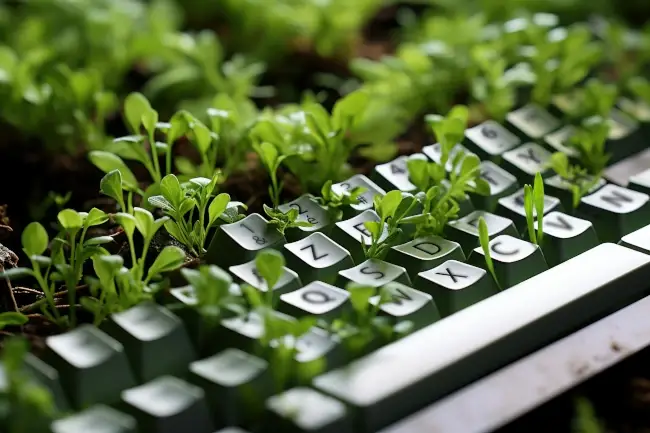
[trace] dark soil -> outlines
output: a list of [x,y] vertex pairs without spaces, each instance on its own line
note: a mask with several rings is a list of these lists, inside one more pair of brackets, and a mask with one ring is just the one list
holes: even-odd
[[[20,234],[26,225],[37,217],[43,222],[56,221],[57,208],[53,206],[35,213],[36,205],[44,203],[50,190],[63,195],[71,190],[72,196],[66,206],[85,211],[94,206],[104,208],[111,203],[99,197],[99,181],[102,175],[87,159],[82,152],[75,156],[48,153],[40,144],[22,136],[5,125],[0,124],[0,133],[4,139],[0,143],[0,262],[0,266],[7,268],[27,264],[20,247]],[[570,420],[573,414],[572,397],[576,394],[584,395],[593,401],[599,414],[607,421],[608,431],[620,433],[650,433],[650,349],[591,380],[584,385],[547,404],[508,427],[504,432],[570,432]],[[300,92],[307,90],[328,92],[325,105],[332,105],[339,95],[334,90],[319,86],[316,76],[323,72],[346,78],[350,76],[345,60],[319,57],[307,48],[297,51],[281,64],[292,66],[268,71],[260,84],[273,83],[283,89],[292,89],[271,100],[259,101],[265,104],[295,101]],[[3,312],[17,308],[30,313],[30,321],[21,329],[13,329],[0,333],[0,338],[11,333],[22,333],[32,342],[33,350],[38,353],[42,350],[44,337],[63,331],[47,321],[36,309],[30,311],[29,306],[43,297],[38,291],[0,281],[0,307]],[[268,181],[266,172],[255,163],[255,156],[251,155],[249,168],[231,175],[222,187],[233,199],[245,202],[251,212],[262,212],[262,204],[268,201]],[[393,36],[397,28],[396,7],[389,7],[379,13],[367,27],[362,38],[354,48],[355,55],[375,59],[392,52],[395,47]],[[409,127],[403,136],[398,139],[399,154],[408,154],[419,151],[430,139],[423,122],[419,121]],[[293,199],[301,193],[298,183],[287,173],[284,199]],[[126,86],[130,91],[138,90],[144,82],[144,76],[136,70],[128,75]],[[359,172],[369,173],[374,163],[356,155],[350,162]],[[117,136],[126,132],[118,117],[108,125],[110,134]],[[61,309],[67,309],[65,292],[61,292],[59,297]],[[120,238],[109,225],[101,230]]]

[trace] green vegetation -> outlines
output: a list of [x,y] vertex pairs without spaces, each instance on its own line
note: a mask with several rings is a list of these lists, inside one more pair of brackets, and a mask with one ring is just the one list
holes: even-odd
[[[555,152],[548,165],[572,191],[574,209],[600,180],[607,165],[614,160],[612,111],[619,108],[646,126],[650,118],[642,116],[644,104],[650,105],[650,82],[644,75],[650,65],[650,32],[628,22],[627,17],[650,12],[646,5],[599,0],[504,0],[437,0],[422,2],[395,2],[391,0],[227,0],[218,2],[167,0],[49,1],[0,6],[0,130],[5,138],[0,159],[0,174],[18,171],[20,176],[6,175],[2,190],[10,193],[8,217],[0,207],[0,234],[17,255],[19,266],[3,265],[0,277],[21,284],[27,293],[0,315],[2,334],[65,332],[83,322],[101,326],[107,317],[150,299],[197,316],[205,333],[197,337],[204,353],[211,351],[222,320],[259,315],[264,331],[256,343],[257,354],[270,362],[278,390],[304,383],[327,367],[324,357],[308,363],[299,363],[300,340],[317,328],[344,346],[349,361],[411,332],[409,321],[391,321],[381,308],[397,297],[390,285],[378,288],[352,283],[347,288],[350,306],[332,321],[306,317],[293,321],[278,312],[272,289],[282,278],[286,261],[280,250],[262,249],[255,254],[256,275],[267,291],[234,281],[226,268],[206,263],[205,253],[215,234],[250,213],[263,214],[286,241],[317,219],[308,210],[292,207],[284,212],[282,204],[306,194],[327,213],[329,226],[321,230],[329,236],[334,224],[355,215],[352,205],[371,205],[379,220],[364,223],[370,242],[362,247],[365,259],[385,259],[393,246],[425,236],[447,236],[449,223],[471,212],[474,200],[492,200],[480,157],[500,164],[500,155],[487,156],[469,142],[467,130],[490,118],[504,125],[511,111],[532,101],[577,130],[565,144],[573,154]],[[0,398],[0,420],[9,408],[20,416],[5,429],[12,433],[33,430],[32,422],[57,416],[41,390],[28,386],[17,368],[26,348],[7,339],[3,364],[15,376]],[[437,160],[408,158],[406,170],[395,171],[416,188],[409,194],[391,188],[369,200],[373,188],[355,187],[347,180],[356,173],[373,177],[372,167],[433,143],[440,152]],[[544,183],[540,172],[523,191],[529,241],[543,244]],[[500,288],[490,253],[486,221],[480,218],[478,229],[487,269]],[[596,11],[607,17],[597,32],[583,20]],[[190,302],[174,304],[170,292],[186,289]],[[260,248],[266,240],[256,235]]]

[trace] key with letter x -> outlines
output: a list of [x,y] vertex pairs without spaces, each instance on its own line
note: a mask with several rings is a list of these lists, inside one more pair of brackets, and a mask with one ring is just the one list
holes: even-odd
[[420,273],[415,284],[417,289],[432,295],[442,317],[448,316],[497,293],[498,289],[489,275],[483,269],[455,260],[450,260],[437,267]]

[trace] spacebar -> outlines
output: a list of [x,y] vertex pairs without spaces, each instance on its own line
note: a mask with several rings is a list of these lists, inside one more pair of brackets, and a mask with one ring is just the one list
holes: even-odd
[[318,389],[347,403],[353,410],[357,429],[366,432],[374,432],[411,414],[453,391],[589,323],[650,293],[650,256],[615,244],[607,243],[598,246],[572,259],[370,354],[346,366],[315,378],[313,385]]

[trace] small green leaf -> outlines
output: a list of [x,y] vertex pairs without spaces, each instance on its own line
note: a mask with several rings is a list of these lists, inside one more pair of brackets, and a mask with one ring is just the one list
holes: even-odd
[[28,276],[34,276],[34,272],[29,268],[19,267],[17,268],[10,268],[0,273],[0,278],[5,278],[10,280],[17,279]]
[[538,224],[537,229],[537,236],[539,244],[542,244],[543,230],[544,204],[544,183],[541,174],[538,172],[535,177],[534,183],[533,194],[533,199],[537,215],[537,220]]
[[376,293],[376,289],[371,286],[362,285],[357,283],[351,283],[346,286],[346,290],[350,293],[350,300],[355,311],[360,314],[364,314],[367,310],[369,306],[369,301]]
[[0,329],[1,329],[7,326],[21,326],[25,324],[30,319],[25,315],[18,312],[5,312],[0,314]]
[[105,244],[113,242],[115,240],[110,236],[100,236],[92,238],[91,238],[87,240],[84,242],[84,246],[104,245]]
[[127,166],[121,158],[115,154],[104,151],[91,151],[89,154],[90,161],[101,170],[106,173],[108,173],[114,170],[119,170],[121,176],[122,182],[126,187],[126,189],[134,190],[137,189],[138,183],[136,178],[132,171]]
[[123,200],[122,189],[122,179],[120,171],[116,169],[105,174],[105,176],[101,179],[100,184],[100,191],[105,195],[114,199],[119,203]]
[[197,120],[193,123],[192,128],[193,133],[196,138],[196,143],[197,148],[201,154],[206,154],[210,148],[212,141],[212,135],[210,130],[202,123]]
[[64,209],[58,213],[57,218],[62,227],[67,230],[77,230],[82,227],[84,222],[82,216],[76,211],[72,209]]
[[134,92],[125,97],[124,108],[124,114],[128,124],[130,127],[133,133],[138,134],[140,131],[140,127],[142,124],[142,116],[151,111],[151,107],[149,102],[145,96],[138,92]]
[[142,114],[141,119],[143,125],[147,132],[152,136],[155,132],[156,128],[156,124],[158,123],[158,114],[156,110],[149,108],[151,109],[147,110]]
[[163,197],[167,199],[175,209],[179,209],[181,202],[183,199],[183,191],[179,181],[177,177],[173,174],[168,174],[161,179],[160,186],[160,191]]
[[501,289],[501,288],[497,279],[495,270],[493,262],[491,257],[490,250],[490,242],[488,229],[487,224],[484,218],[480,216],[478,226],[480,244],[482,248],[484,255],[486,266],[491,274],[494,280],[496,285]]
[[276,250],[269,249],[260,251],[256,256],[255,263],[258,272],[266,282],[269,290],[275,286],[283,274],[284,272],[285,260],[282,254]]
[[87,227],[97,226],[102,224],[108,221],[109,217],[106,213],[101,210],[96,208],[92,208],[88,214],[85,219],[84,224]]
[[47,232],[41,224],[37,222],[32,222],[25,228],[21,236],[21,240],[24,251],[29,256],[38,255],[42,255],[48,247],[49,239]]
[[177,246],[167,246],[159,254],[150,268],[147,275],[147,280],[156,275],[174,270],[183,265],[185,258],[185,252]]
[[152,214],[147,210],[139,207],[135,207],[134,209],[135,225],[138,230],[143,236],[145,239],[149,239],[153,236],[154,232],[154,218]]
[[529,238],[531,243],[537,244],[536,234],[534,227],[534,210],[533,195],[533,191],[530,185],[526,184],[524,187],[524,209],[526,217],[527,227]]
[[209,219],[208,227],[211,227],[216,221],[223,213],[226,209],[230,200],[230,195],[226,193],[221,193],[214,198],[210,204],[208,209]]
[[136,220],[134,216],[130,214],[126,213],[115,213],[115,218],[119,225],[124,229],[125,233],[129,236],[133,236],[136,226]]
[[393,216],[401,202],[403,197],[401,191],[397,190],[393,190],[389,192],[381,199],[379,208],[377,209],[378,213],[382,219],[386,219]]

